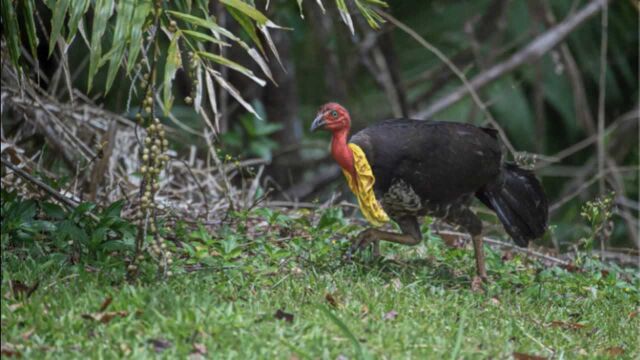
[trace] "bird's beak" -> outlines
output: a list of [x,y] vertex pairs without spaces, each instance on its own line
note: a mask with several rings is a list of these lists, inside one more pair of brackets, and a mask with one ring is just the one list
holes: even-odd
[[324,119],[323,113],[321,113],[317,115],[317,116],[314,120],[311,126],[310,131],[313,132],[320,128],[324,127],[326,123]]

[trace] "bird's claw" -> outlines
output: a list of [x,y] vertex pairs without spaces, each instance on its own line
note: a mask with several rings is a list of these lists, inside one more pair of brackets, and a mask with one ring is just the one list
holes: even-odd
[[374,257],[379,257],[379,249],[378,240],[373,236],[369,230],[365,230],[360,233],[356,237],[352,242],[345,255],[347,261],[351,261],[354,254],[361,251],[367,247],[372,245]]

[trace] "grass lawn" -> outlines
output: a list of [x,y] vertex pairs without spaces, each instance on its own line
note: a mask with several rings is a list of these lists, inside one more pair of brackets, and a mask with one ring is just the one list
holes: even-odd
[[[358,262],[346,263],[339,258],[347,243],[339,231],[353,229],[347,222],[322,219],[312,239],[293,233],[290,241],[275,243],[269,233],[283,234],[273,228],[258,234],[237,235],[238,227],[209,238],[204,229],[185,236],[209,240],[218,251],[207,251],[206,266],[190,273],[183,270],[193,258],[176,262],[173,275],[166,282],[150,276],[133,285],[122,280],[122,262],[106,257],[99,266],[72,265],[51,256],[36,256],[22,248],[2,248],[2,355],[20,354],[26,358],[187,358],[341,359],[368,358],[528,358],[524,355],[552,358],[600,357],[637,359],[640,355],[638,333],[640,328],[638,271],[607,267],[587,259],[583,272],[571,272],[557,267],[547,268],[518,255],[503,260],[503,252],[487,248],[489,274],[494,281],[481,292],[472,292],[470,283],[474,268],[472,249],[447,247],[441,239],[430,234],[422,245],[412,248],[384,244],[385,260],[371,261],[363,254]],[[194,245],[190,250],[197,255],[203,246]],[[27,288],[39,284],[30,294]]]

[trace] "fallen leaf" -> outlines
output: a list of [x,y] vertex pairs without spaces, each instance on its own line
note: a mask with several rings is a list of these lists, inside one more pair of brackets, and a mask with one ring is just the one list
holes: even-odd
[[282,309],[278,309],[274,315],[275,318],[279,320],[284,320],[289,323],[290,323],[294,320],[294,316],[293,314],[284,312]]
[[544,357],[535,355],[525,354],[526,353],[513,352],[513,354],[512,354],[515,360],[545,360],[548,358]]
[[625,352],[623,348],[618,346],[614,346],[616,347],[610,347],[604,350],[605,354],[609,355],[614,357],[623,355]]
[[125,343],[121,343],[123,344],[120,344],[120,349],[123,355],[125,356],[129,356],[131,353],[131,349],[129,345]]
[[207,349],[205,345],[200,343],[195,343],[194,342],[192,351],[189,355],[189,359],[192,360],[196,360],[205,359],[205,356],[207,352]]
[[10,280],[10,286],[14,299],[20,296],[24,296],[28,299],[38,287],[40,283],[37,281],[34,285],[30,287],[18,280]]
[[393,320],[397,318],[398,314],[398,312],[394,310],[391,310],[383,316],[383,320]]
[[502,255],[501,259],[504,263],[505,262],[512,260],[514,257],[514,255],[512,251],[510,250],[505,250]]
[[484,292],[483,287],[482,288],[483,283],[482,279],[478,276],[475,276],[472,281],[471,284],[471,289],[473,292],[477,292],[479,293]]
[[369,313],[369,309],[367,305],[362,305],[360,310],[361,316],[362,317],[366,317]]
[[200,343],[194,343],[192,353],[198,353],[196,354],[206,355],[207,351],[207,349],[205,345]]
[[157,338],[159,339],[149,339],[148,341],[153,347],[156,352],[161,352],[171,347],[172,343],[171,342],[167,340],[162,338]]
[[113,299],[111,296],[107,296],[102,303],[98,311],[100,312],[104,312],[106,309],[111,303]]
[[31,328],[22,334],[21,336],[23,340],[28,341],[33,334],[34,334],[35,330],[35,328]]
[[400,279],[399,278],[395,278],[391,281],[395,290],[398,291],[401,289],[402,289],[403,285]]
[[83,314],[81,315],[84,319],[97,321],[104,324],[109,323],[113,318],[118,317],[126,317],[129,313],[125,311],[118,311],[116,312],[102,312],[90,314]]
[[585,326],[585,325],[577,323],[572,323],[560,321],[552,321],[550,324],[551,327],[557,327],[568,330],[578,330],[586,327]]
[[339,303],[331,293],[326,293],[325,295],[325,299],[329,304],[335,308],[337,308],[339,307]]
[[11,312],[14,312],[19,309],[23,307],[24,306],[23,303],[15,303],[8,306],[8,307]]
[[578,273],[584,272],[584,270],[573,263],[569,263],[565,265],[560,266],[569,272],[573,273],[577,272]]
[[446,246],[459,249],[465,247],[465,241],[463,237],[458,235],[448,234],[439,234],[439,235],[443,240]]
[[15,345],[8,343],[2,343],[0,346],[0,352],[2,356],[11,357],[21,357],[22,354],[17,349]]
[[639,311],[637,310],[635,311],[631,311],[633,312],[629,313],[628,318],[631,319],[632,319],[638,316]]

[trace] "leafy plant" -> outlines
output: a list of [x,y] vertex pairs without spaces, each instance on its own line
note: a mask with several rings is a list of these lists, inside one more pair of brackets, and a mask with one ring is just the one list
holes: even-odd
[[232,131],[229,131],[222,135],[223,141],[230,152],[246,157],[255,156],[270,160],[271,159],[273,150],[278,149],[278,144],[274,141],[270,139],[270,135],[280,130],[283,126],[278,123],[272,123],[262,120],[252,115],[248,114],[241,117],[239,123],[234,124]]
[[[173,83],[177,71],[184,67],[194,77],[193,104],[196,111],[201,114],[203,99],[208,98],[214,114],[218,114],[214,83],[229,93],[238,103],[255,116],[259,115],[234,86],[225,79],[214,65],[220,65],[238,72],[262,86],[267,83],[260,75],[272,80],[272,74],[266,59],[266,47],[281,64],[279,54],[270,34],[271,29],[286,30],[269,19],[255,5],[253,1],[231,0],[221,0],[223,6],[249,36],[251,43],[247,43],[231,31],[220,25],[215,17],[210,13],[207,1],[98,0],[94,2],[88,0],[42,1],[51,12],[48,53],[50,57],[59,43],[64,54],[70,46],[84,43],[75,36],[80,32],[89,51],[88,90],[92,90],[97,73],[104,67],[108,68],[104,92],[110,91],[119,72],[145,87],[146,80],[141,75],[140,68],[153,68],[160,53],[165,54],[164,68],[162,72],[162,101],[165,114],[169,112],[173,103]],[[15,67],[22,68],[21,54],[22,38],[26,39],[25,47],[29,49],[33,57],[37,58],[38,39],[35,19],[37,15],[36,0],[19,1],[2,0],[3,37],[6,41],[11,61]],[[221,48],[236,46],[244,50],[263,73],[257,76],[252,70],[220,54]],[[377,27],[382,20],[375,10],[376,6],[387,6],[382,0],[356,0],[357,8],[372,27]],[[343,19],[353,33],[353,24],[344,0],[336,0],[336,4]],[[92,19],[90,35],[85,26],[87,19]],[[189,55],[189,62],[185,63],[181,60],[185,53]],[[319,6],[324,8],[322,2],[318,1]]]
[[595,199],[584,204],[581,211],[581,215],[589,224],[591,229],[590,236],[581,240],[581,242],[587,252],[592,252],[595,241],[606,242],[606,239],[611,236],[612,228],[612,224],[611,219],[613,215],[613,211],[615,192],[611,192]]
[[120,217],[123,201],[116,202],[100,211],[96,211],[96,205],[88,202],[83,203],[71,211],[65,209],[56,203],[44,201],[40,202],[22,198],[15,193],[2,190],[2,226],[2,249],[21,247],[38,254],[64,254],[69,260],[94,261],[101,261],[107,259],[112,252],[118,252],[122,255],[121,259],[130,254],[133,248],[135,232],[135,225]]

